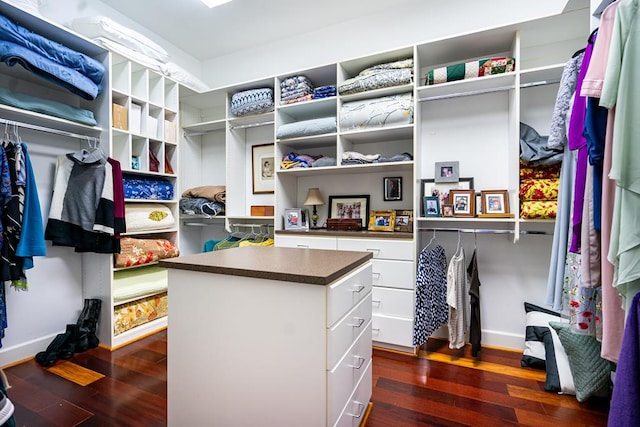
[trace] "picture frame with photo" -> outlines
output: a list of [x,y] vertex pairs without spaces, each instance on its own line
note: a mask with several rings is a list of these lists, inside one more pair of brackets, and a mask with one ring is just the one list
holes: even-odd
[[[428,196],[435,196],[439,197],[441,207],[446,204],[451,204],[449,197],[450,191],[455,189],[472,190],[474,187],[474,177],[465,177],[461,178],[460,177],[458,182],[450,183],[437,183],[432,179],[421,179],[421,200]],[[422,203],[420,215],[425,217],[424,203]]]
[[329,204],[329,213],[328,218],[351,219],[360,219],[362,228],[366,229],[368,224],[369,216],[369,206],[370,195],[330,195],[328,200]]
[[275,183],[275,163],[274,144],[261,144],[252,146],[252,188],[253,194],[267,194],[274,193]]
[[509,217],[513,215],[509,211],[509,203],[508,190],[481,190],[482,212],[482,217]]
[[423,198],[423,203],[424,207],[423,208],[425,213],[425,217],[437,217],[441,216],[441,206],[439,197],[435,196],[428,196]]
[[394,210],[389,210],[383,211],[377,210],[373,210],[370,214],[368,225],[368,231],[394,231],[396,211]]
[[413,210],[396,210],[395,222],[394,231],[399,232],[413,232],[413,222],[414,221],[413,214]]
[[435,182],[455,182],[459,181],[459,161],[447,161],[445,162],[436,162],[435,167],[434,176]]
[[402,200],[402,177],[384,177],[383,182],[383,201],[397,201]]
[[309,216],[308,209],[288,208],[284,210],[284,230],[308,230],[309,226]]
[[446,204],[442,205],[442,216],[445,217],[454,217],[454,213],[453,206],[452,204]]
[[453,211],[454,217],[475,217],[475,201],[476,199],[474,190],[452,190],[450,196],[452,203],[453,207]]

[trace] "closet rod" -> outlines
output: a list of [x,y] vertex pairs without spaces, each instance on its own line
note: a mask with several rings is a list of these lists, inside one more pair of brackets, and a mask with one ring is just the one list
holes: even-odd
[[262,126],[274,124],[276,122],[274,121],[266,121],[264,122],[247,124],[234,126],[235,125],[230,125],[229,128],[231,130],[247,128]]
[[508,86],[504,86],[486,89],[481,89],[472,91],[464,92],[460,92],[442,95],[439,95],[423,98],[418,99],[419,102],[429,101],[459,97],[470,96],[487,93],[491,93],[496,92],[510,90],[514,88],[513,84]]
[[19,127],[38,131],[51,133],[68,137],[86,140],[90,138],[97,138],[91,136],[79,134],[74,133],[57,129],[40,126],[27,123],[19,122],[0,118],[0,124],[10,125],[14,125]]
[[[434,228],[420,227],[416,229],[419,231],[450,232],[472,233],[477,234],[516,234],[515,230],[489,229],[470,229],[448,228]],[[546,235],[551,234],[543,231],[537,231],[521,230],[518,234],[524,235],[528,234],[535,235]]]
[[526,88],[544,85],[552,84],[556,84],[560,82],[560,78],[555,80],[547,80],[532,82],[528,83],[524,83],[520,85],[520,88]]

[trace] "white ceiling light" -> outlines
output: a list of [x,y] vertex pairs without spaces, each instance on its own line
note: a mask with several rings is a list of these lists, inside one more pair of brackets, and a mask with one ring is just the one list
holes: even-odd
[[232,0],[201,0],[202,2],[210,8],[212,8],[229,2]]

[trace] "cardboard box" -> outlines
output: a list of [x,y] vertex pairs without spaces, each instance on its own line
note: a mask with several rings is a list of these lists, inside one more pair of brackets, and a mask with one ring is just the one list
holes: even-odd
[[176,141],[176,127],[174,122],[173,121],[165,120],[164,123],[164,139],[166,142],[175,143]]
[[135,134],[141,134],[142,112],[142,106],[138,104],[132,103],[130,109],[129,119],[129,123],[130,131]]
[[112,127],[124,130],[128,130],[128,116],[126,107],[115,103],[112,103],[112,122],[113,120]]
[[273,216],[274,214],[274,206],[260,206],[252,205],[251,208],[251,216]]

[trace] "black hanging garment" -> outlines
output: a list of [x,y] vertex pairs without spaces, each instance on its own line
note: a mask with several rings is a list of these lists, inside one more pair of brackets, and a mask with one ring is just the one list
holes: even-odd
[[476,250],[475,249],[471,260],[467,269],[467,272],[470,278],[470,290],[469,290],[471,309],[470,324],[470,340],[472,355],[474,357],[478,356],[478,352],[481,348],[481,326],[480,303],[480,295],[479,290],[481,285],[479,280],[478,271]]

